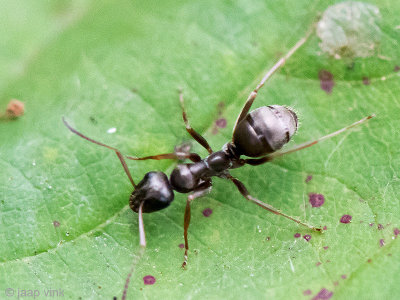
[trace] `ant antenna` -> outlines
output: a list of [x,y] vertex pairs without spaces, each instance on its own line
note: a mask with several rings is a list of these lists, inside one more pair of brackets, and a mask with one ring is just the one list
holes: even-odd
[[130,270],[126,278],[126,279],[122,296],[121,300],[126,300],[127,292],[129,287],[130,279],[133,273],[136,266],[142,257],[144,253],[146,246],[145,234],[143,221],[142,214],[142,210],[144,202],[142,202],[139,207],[138,213],[139,215],[139,227],[140,243],[140,247],[138,256],[135,256],[133,259]]
[[138,212],[139,218],[139,228],[140,242],[140,246],[143,248],[147,247],[146,246],[145,232],[144,230],[143,215],[142,211],[144,202],[141,202],[139,208]]
[[[136,184],[134,182],[125,160],[122,153],[116,148],[107,145],[92,139],[86,136],[75,129],[66,121],[64,117],[62,119],[66,127],[72,132],[88,141],[93,143],[104,147],[114,151],[117,155],[133,187],[136,188]],[[143,215],[142,209],[143,205],[143,201],[140,205],[138,213],[139,223],[140,246],[144,248],[146,247],[145,232],[144,230]]]
[[136,185],[133,180],[133,179],[121,152],[116,148],[107,145],[92,139],[84,135],[69,125],[69,123],[64,119],[66,118],[62,117],[63,122],[68,129],[75,134],[87,140],[88,141],[93,143],[107,148],[114,151],[117,155],[130,181],[135,189]]
[[[127,292],[129,285],[130,279],[133,273],[135,267],[143,255],[146,247],[146,243],[144,226],[143,217],[143,206],[144,202],[142,202],[139,207],[138,214],[138,222],[140,241],[140,248],[139,255],[133,259],[131,268],[126,280],[122,297],[123,300],[127,299],[126,298]],[[75,129],[66,121],[64,117],[62,117],[63,122],[68,129],[75,134],[88,141],[98,145],[109,149],[114,151],[117,155],[133,187],[136,188],[136,185],[127,166],[126,162],[122,153],[116,148],[107,145],[90,138],[81,133]]]
[[[117,155],[133,187],[136,188],[136,184],[135,184],[122,153],[116,148],[107,145],[90,138],[81,133],[75,129],[66,121],[64,117],[62,119],[66,127],[72,132],[88,141],[93,143],[104,147],[114,151]],[[143,201],[140,205],[138,213],[139,220],[139,224],[140,246],[142,247],[146,247],[145,233],[144,229],[142,208],[143,206]]]

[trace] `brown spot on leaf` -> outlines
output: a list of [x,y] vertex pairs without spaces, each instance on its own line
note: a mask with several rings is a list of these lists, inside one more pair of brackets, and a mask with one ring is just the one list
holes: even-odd
[[14,99],[12,99],[8,104],[5,112],[1,112],[0,115],[0,119],[14,119],[23,115],[24,113],[25,106],[24,103],[18,100]]
[[368,77],[364,77],[363,76],[362,81],[364,85],[369,85],[370,83],[370,81]]
[[334,82],[334,78],[332,73],[326,70],[321,70],[320,72],[319,70],[318,76],[320,80],[320,86],[322,90],[329,94],[331,93],[333,88],[335,84]]

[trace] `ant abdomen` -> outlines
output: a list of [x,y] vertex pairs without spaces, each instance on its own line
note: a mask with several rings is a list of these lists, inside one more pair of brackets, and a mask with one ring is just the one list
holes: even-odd
[[257,157],[277,151],[285,145],[297,130],[297,116],[294,111],[286,107],[278,105],[273,105],[271,106],[264,106],[250,112],[237,126],[233,134],[233,142],[237,149],[237,154],[244,155],[251,157]]
[[143,209],[142,209],[144,213],[149,213],[163,209],[169,206],[174,199],[174,195],[173,190],[168,180],[168,177],[164,173],[160,172],[148,172],[144,177],[136,186],[130,197],[129,203],[131,208],[134,212],[138,212],[140,204],[143,203]]

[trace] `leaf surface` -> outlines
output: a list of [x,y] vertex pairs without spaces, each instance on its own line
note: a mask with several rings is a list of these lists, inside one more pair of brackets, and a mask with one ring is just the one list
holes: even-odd
[[[139,156],[171,152],[175,146],[189,140],[181,119],[177,88],[183,88],[190,123],[208,139],[215,151],[231,138],[231,129],[248,94],[271,66],[303,36],[317,14],[336,2],[328,1],[300,2],[216,1],[118,1],[20,1],[2,1],[0,17],[5,26],[1,27],[0,67],[3,71],[0,77],[1,108],[5,109],[10,97],[26,102],[26,114],[18,120],[0,123],[0,241],[0,289],[38,290],[42,298],[47,289],[62,289],[67,299],[120,299],[132,261],[138,254],[137,215],[132,213],[127,204],[132,188],[115,154],[72,135],[62,124],[62,116],[88,136],[119,148],[124,153]],[[144,256],[135,266],[128,292],[128,298],[173,298],[214,299],[227,298],[310,299],[326,288],[336,299],[397,299],[400,295],[400,245],[394,230],[400,227],[399,191],[400,141],[399,121],[400,109],[400,80],[396,65],[400,65],[398,19],[400,4],[392,0],[368,2],[378,6],[382,15],[380,55],[348,61],[334,59],[322,54],[315,34],[259,93],[253,108],[273,104],[295,107],[302,124],[291,145],[307,141],[331,132],[373,113],[378,116],[366,125],[308,149],[289,155],[265,165],[234,170],[232,174],[241,179],[255,197],[307,222],[327,228],[323,234],[312,233],[294,223],[265,211],[243,199],[231,182],[216,178],[212,194],[193,202],[189,233],[190,249],[188,270],[182,270],[183,217],[186,195],[176,194],[174,203],[167,209],[144,217],[148,245]],[[169,174],[176,162],[130,162],[129,167],[137,183],[147,171],[160,170]],[[325,69],[335,76],[331,94],[321,89],[318,73]],[[322,194],[325,201],[321,207],[311,207],[309,194]],[[156,277],[155,285],[144,285],[143,278],[146,274]],[[225,118],[228,126],[219,129],[215,120]],[[352,215],[351,223],[344,224],[339,221],[343,215]],[[205,157],[205,150],[193,143],[193,150]],[[205,218],[202,211],[211,208],[213,213]],[[111,128],[116,128],[115,134],[106,133]],[[312,235],[308,242],[303,235]]]

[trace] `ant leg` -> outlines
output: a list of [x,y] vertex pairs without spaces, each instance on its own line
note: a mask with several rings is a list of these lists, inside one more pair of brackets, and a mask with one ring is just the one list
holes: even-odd
[[177,147],[176,146],[173,153],[171,153],[161,154],[149,156],[142,157],[130,156],[126,156],[126,158],[133,160],[146,160],[151,159],[156,160],[171,159],[182,160],[189,159],[193,162],[197,162],[201,161],[201,157],[196,153],[192,153],[188,151],[191,149],[181,149]]
[[144,226],[143,219],[143,213],[142,211],[144,202],[142,202],[139,207],[138,214],[138,224],[139,228],[140,246],[143,248],[147,247],[146,246],[146,242]]
[[155,160],[172,159],[178,159],[182,160],[185,159],[189,159],[193,162],[197,162],[201,161],[201,157],[198,154],[194,153],[169,153],[165,154],[162,154],[150,156],[142,157],[140,157],[126,156],[127,159],[134,160],[146,160],[151,159]]
[[256,87],[250,94],[247,99],[245,104],[242,109],[242,110],[237,119],[234,127],[233,132],[235,132],[237,125],[245,118],[249,111],[256,97],[258,92],[264,85],[267,80],[281,67],[282,67],[289,58],[306,42],[314,30],[315,24],[314,23],[303,38],[302,38],[290,49],[288,53],[279,60],[265,75],[260,82]]
[[195,199],[203,196],[207,194],[211,191],[212,187],[212,181],[210,180],[199,185],[196,190],[193,191],[188,197],[185,210],[184,219],[184,232],[185,248],[184,261],[181,268],[185,268],[187,264],[188,256],[188,248],[189,250],[188,241],[188,230],[190,223],[191,216],[191,212],[190,203]]
[[[132,160],[143,160],[152,159],[156,160],[169,159],[189,159],[194,162],[197,162],[201,160],[200,156],[196,153],[192,153],[174,152],[176,153],[171,153],[149,156],[143,157],[125,156],[125,158]],[[100,142],[94,140],[86,136],[79,132],[75,129],[71,127],[69,123],[63,118],[63,121],[65,125],[70,131],[87,140],[98,145],[105,147],[111,150],[115,151],[123,166],[125,171],[133,186],[135,187],[132,177],[128,169],[125,161],[122,154],[118,149],[104,144]]]
[[242,182],[230,175],[226,177],[233,182],[236,186],[241,194],[248,200],[269,211],[277,215],[279,215],[289,219],[293,221],[310,229],[317,231],[322,231],[321,228],[315,227],[294,218],[281,212],[277,209],[272,206],[257,199],[250,195],[247,189]]
[[90,138],[77,131],[77,130],[71,127],[64,117],[62,119],[65,125],[70,131],[84,139],[95,144],[102,146],[114,151],[117,155],[123,167],[125,172],[134,188],[136,185],[134,182],[125,160],[123,157],[122,153],[116,148],[109,146],[97,141]]
[[290,149],[283,151],[279,151],[257,159],[245,159],[242,161],[246,164],[255,165],[259,165],[270,161],[278,157],[298,151],[312,146],[322,141],[333,137],[341,133],[351,129],[356,126],[360,125],[364,123],[375,116],[374,114],[366,117],[348,126],[342,128],[336,131],[312,141],[307,142],[297,145]]
[[182,92],[180,89],[179,93],[179,97],[182,110],[182,115],[186,128],[187,132],[202,146],[209,152],[209,154],[213,153],[212,149],[205,138],[194,130],[191,126],[188,120],[184,105],[184,101]]

